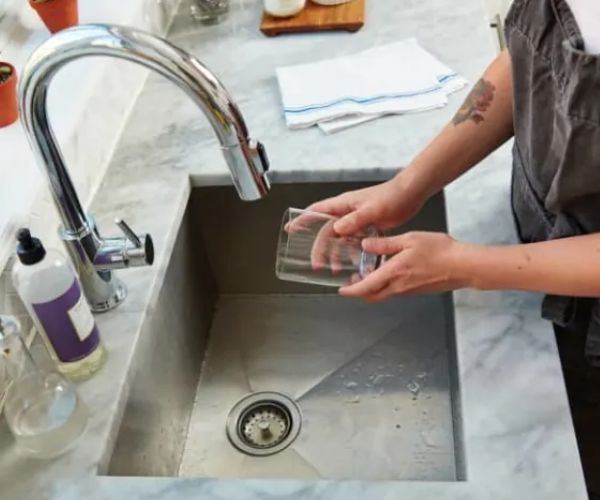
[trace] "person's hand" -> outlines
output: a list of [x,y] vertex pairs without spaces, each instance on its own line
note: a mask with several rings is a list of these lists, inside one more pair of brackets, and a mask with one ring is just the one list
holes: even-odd
[[371,253],[388,256],[385,262],[376,270],[358,282],[340,288],[340,294],[350,297],[360,297],[372,302],[381,301],[394,295],[450,291],[467,286],[460,265],[462,244],[443,233],[425,232],[411,232],[398,236],[379,238],[370,238],[363,240],[363,249]]
[[363,228],[372,225],[381,230],[392,228],[400,225],[406,222],[420,210],[426,201],[426,197],[410,188],[402,173],[392,179],[379,185],[358,190],[346,192],[338,196],[320,201],[309,206],[307,210],[333,215],[340,218],[334,225],[335,232],[343,236],[349,236],[357,234]]
[[[342,237],[334,231],[334,219],[325,223],[318,232],[311,249],[311,262],[313,271],[321,271],[328,268],[334,275],[339,273],[343,270],[342,262],[353,261],[357,266],[360,259],[360,247],[357,248],[350,245],[346,245],[346,237]],[[348,251],[355,250],[355,255],[345,255]]]

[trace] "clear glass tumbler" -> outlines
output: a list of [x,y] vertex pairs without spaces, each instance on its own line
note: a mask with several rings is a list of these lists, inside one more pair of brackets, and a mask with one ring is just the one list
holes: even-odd
[[50,458],[68,451],[86,428],[88,416],[87,410],[80,399],[74,386],[57,373],[43,370],[37,366],[21,337],[17,324],[8,317],[0,317],[0,370],[8,380],[4,402],[4,413],[8,426],[16,441],[17,447],[25,454],[40,458]]
[[381,235],[375,228],[370,227],[358,234],[351,236],[341,236],[334,231],[333,226],[337,218],[330,215],[293,208],[288,208],[284,214],[278,242],[276,266],[276,274],[279,279],[327,286],[338,287],[358,281],[377,268],[382,262],[382,256],[365,252],[362,248],[362,239],[366,237],[376,237]]
[[230,0],[190,0],[190,14],[193,19],[207,25],[217,24],[224,20],[229,10]]

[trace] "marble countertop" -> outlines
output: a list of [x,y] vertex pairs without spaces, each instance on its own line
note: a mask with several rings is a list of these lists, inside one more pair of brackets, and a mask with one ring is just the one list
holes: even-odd
[[[457,342],[467,480],[454,482],[283,481],[156,478],[120,478],[104,476],[121,420],[134,370],[133,359],[144,323],[155,304],[191,189],[194,185],[231,182],[208,123],[186,96],[164,80],[151,76],[127,122],[112,162],[91,207],[101,229],[109,233],[115,216],[123,217],[134,227],[155,237],[157,258],[154,267],[120,272],[121,278],[128,284],[130,297],[118,310],[96,317],[110,355],[107,366],[79,389],[92,414],[85,437],[72,452],[54,461],[45,462],[23,459],[16,453],[4,427],[0,430],[0,499],[186,499],[190,498],[257,499],[273,498],[382,499],[587,499],[552,328],[539,317],[539,297],[530,294],[462,291],[455,294]],[[273,181],[330,180],[380,180],[391,176],[397,167],[405,164],[448,119],[465,94],[452,96],[449,107],[432,112],[383,119],[328,137],[315,130],[289,131],[285,128],[274,73],[276,66],[351,52],[411,36],[453,68],[474,81],[494,54],[479,0],[448,1],[368,0],[367,26],[357,34],[335,33],[266,38],[257,31],[260,8],[257,0],[232,0],[232,14],[225,24],[209,28],[192,25],[184,14],[177,16],[170,35],[172,41],[195,54],[217,74],[238,101],[253,136],[265,143],[271,160]],[[450,231],[455,237],[483,243],[515,242],[509,205],[510,154],[504,147],[446,190]]]

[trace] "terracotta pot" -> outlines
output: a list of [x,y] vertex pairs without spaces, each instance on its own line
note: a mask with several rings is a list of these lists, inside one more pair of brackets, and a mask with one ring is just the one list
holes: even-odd
[[12,72],[5,81],[0,73],[0,127],[8,126],[13,123],[18,119],[17,96],[16,88],[17,86],[17,76],[15,68],[11,65],[4,62],[0,62],[0,68],[7,66],[11,68]]
[[78,0],[29,0],[30,6],[34,9],[52,34],[61,30],[79,24],[78,11]]

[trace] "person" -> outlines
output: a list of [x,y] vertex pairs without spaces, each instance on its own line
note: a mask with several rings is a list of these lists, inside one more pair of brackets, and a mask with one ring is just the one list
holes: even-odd
[[520,245],[486,246],[457,241],[445,233],[413,232],[363,241],[364,250],[388,256],[384,264],[362,280],[340,288],[340,294],[378,302],[394,295],[447,291],[468,287],[482,290],[511,289],[545,293],[541,314],[554,324],[578,442],[590,497],[600,499],[600,299],[600,89],[600,56],[594,52],[600,52],[600,3],[596,0],[515,0],[505,20],[507,48],[490,64],[452,120],[409,165],[390,180],[379,185],[345,193],[313,204],[310,209],[340,217],[333,228],[341,235],[350,235],[371,224],[383,230],[402,225],[419,211],[428,199],[514,136],[511,199]]

